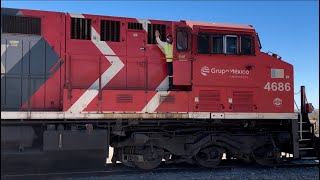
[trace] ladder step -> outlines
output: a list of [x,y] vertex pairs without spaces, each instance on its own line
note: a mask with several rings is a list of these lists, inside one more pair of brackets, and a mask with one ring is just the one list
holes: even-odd
[[310,132],[311,134],[311,131],[309,130],[303,130],[301,131],[297,131],[300,132]]
[[314,150],[314,148],[299,148],[299,150]]
[[310,141],[312,139],[299,139],[299,141]]
[[308,123],[306,122],[300,122],[300,121],[297,123]]

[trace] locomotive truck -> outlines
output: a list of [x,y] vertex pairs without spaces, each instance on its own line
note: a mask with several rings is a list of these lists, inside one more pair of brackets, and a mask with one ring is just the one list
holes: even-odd
[[[24,167],[39,165],[46,162],[55,167],[72,163],[85,166],[104,166],[111,145],[114,149],[112,163],[119,161],[125,165],[145,169],[154,169],[162,163],[176,163],[181,162],[196,163],[204,167],[216,167],[221,161],[223,156],[264,165],[274,164],[284,159],[308,159],[317,158],[313,128],[308,119],[308,113],[312,111],[312,105],[306,102],[304,87],[301,87],[301,111],[294,112],[294,77],[293,66],[276,54],[262,52],[258,34],[251,25],[243,25],[187,21],[170,21],[98,15],[69,13],[22,9],[1,8],[1,168],[8,168],[15,163]],[[155,36],[156,29],[160,32],[160,38],[164,41],[166,34],[173,34],[173,82],[175,89],[168,92],[168,78],[164,52],[157,44]]]

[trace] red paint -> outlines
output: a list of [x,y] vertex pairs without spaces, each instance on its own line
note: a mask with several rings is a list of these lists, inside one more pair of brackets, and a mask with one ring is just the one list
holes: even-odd
[[[169,97],[175,97],[172,101],[160,104],[156,112],[177,112],[208,111],[204,105],[199,105],[199,98],[203,100],[204,104],[214,96],[213,101],[209,103],[211,107],[210,112],[249,112],[272,113],[289,113],[294,112],[294,101],[293,66],[275,57],[260,52],[255,30],[251,26],[239,25],[218,24],[195,22],[177,22],[149,20],[152,24],[167,24],[166,32],[175,38],[175,28],[186,28],[190,30],[189,51],[185,52],[174,51],[174,85],[192,86],[192,91],[171,92]],[[100,20],[116,20],[121,21],[120,26],[121,31],[120,42],[106,42],[125,65],[120,72],[107,84],[84,110],[96,112],[105,111],[134,112],[140,112],[156,94],[156,89],[167,75],[166,65],[164,55],[156,44],[148,44],[148,33],[144,30],[128,30],[128,21],[137,23],[137,19],[106,16],[85,15],[83,17],[92,19],[92,26],[100,35]],[[56,110],[67,111],[85,92],[111,65],[107,58],[99,50],[91,40],[82,40],[70,39],[70,28],[71,16],[67,14],[51,12],[27,10],[22,10],[24,15],[42,17],[42,35],[61,57],[65,62],[38,91],[31,99],[31,109]],[[204,32],[220,34],[245,34],[255,36],[254,42],[255,56],[207,54],[197,54],[197,36],[198,32]],[[291,91],[269,91],[264,88],[267,82],[277,82],[290,83]],[[271,78],[271,69],[284,69],[285,77],[279,79]],[[281,99],[281,105],[274,105],[275,98]],[[244,74],[232,73],[239,70],[248,73]],[[119,102],[119,98],[124,98],[123,102]],[[239,111],[239,107],[247,110]],[[221,71],[229,71],[222,74]],[[27,103],[22,107],[26,108]]]

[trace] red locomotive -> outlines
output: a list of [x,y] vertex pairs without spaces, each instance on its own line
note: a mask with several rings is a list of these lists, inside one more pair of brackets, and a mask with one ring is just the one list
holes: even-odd
[[[228,156],[248,161],[254,160],[261,164],[269,164],[281,159],[281,153],[293,154],[293,158],[308,157],[314,154],[312,132],[303,130],[311,126],[307,118],[301,118],[309,112],[302,110],[302,116],[294,112],[293,66],[282,60],[280,56],[262,52],[258,34],[252,26],[184,21],[179,22],[67,13],[19,9],[1,8],[1,138],[1,154],[3,163],[18,156],[17,152],[26,156],[35,150],[44,157],[54,157],[51,161],[88,158],[88,154],[103,165],[110,145],[114,148],[113,162],[120,161],[124,164],[145,169],[156,168],[164,159],[168,162],[195,162],[206,167],[212,167],[218,165],[224,153]],[[168,33],[173,35],[173,83],[176,89],[168,91],[168,83],[167,68],[164,53],[157,44],[155,34],[156,29],[160,32],[162,41]],[[74,156],[65,157],[70,151]]]

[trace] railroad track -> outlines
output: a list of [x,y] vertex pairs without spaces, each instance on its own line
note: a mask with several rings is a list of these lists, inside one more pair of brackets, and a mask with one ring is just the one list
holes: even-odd
[[177,164],[168,164],[170,165],[162,164],[157,168],[153,170],[144,170],[123,166],[121,163],[117,164],[107,164],[104,168],[94,169],[86,169],[70,170],[72,169],[58,170],[50,169],[38,171],[36,170],[32,172],[31,171],[25,172],[13,173],[1,174],[1,179],[6,180],[33,179],[31,180],[42,179],[56,179],[75,178],[96,177],[116,175],[128,175],[150,173],[154,173],[187,172],[197,172],[218,171],[222,170],[226,171],[235,169],[240,168],[254,168],[258,169],[279,168],[302,167],[312,167],[319,166],[319,161],[311,160],[300,160],[296,161],[292,161],[270,166],[264,166],[253,164],[246,164],[238,161],[230,162],[223,162],[218,166],[214,168],[206,168],[200,167],[196,165],[184,164],[185,163]]

